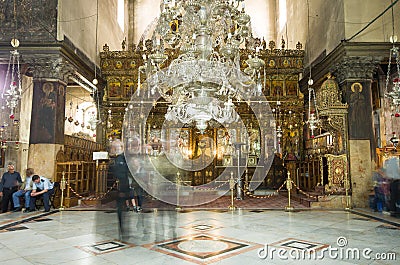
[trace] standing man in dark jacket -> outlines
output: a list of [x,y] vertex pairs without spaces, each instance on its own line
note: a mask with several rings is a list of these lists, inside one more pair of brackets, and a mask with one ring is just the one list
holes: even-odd
[[12,194],[17,191],[19,186],[22,184],[22,180],[21,176],[19,172],[15,171],[15,166],[13,162],[9,162],[8,165],[8,171],[3,174],[0,184],[0,196],[2,196],[2,211],[3,213],[7,212],[9,208],[9,204],[11,203],[11,209],[13,209],[14,208],[12,198]]
[[119,183],[118,187],[117,206],[117,214],[119,223],[120,235],[121,239],[125,236],[129,235],[129,218],[124,218],[125,216],[123,213],[126,206],[126,202],[130,197],[130,191],[129,178],[130,172],[123,152],[117,155],[114,160],[114,163],[111,168],[113,175],[117,179]]

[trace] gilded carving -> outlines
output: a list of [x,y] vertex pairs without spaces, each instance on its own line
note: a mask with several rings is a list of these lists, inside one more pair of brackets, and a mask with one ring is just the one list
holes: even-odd
[[[265,41],[255,39],[246,44],[245,48],[240,50],[240,65],[242,70],[247,67],[246,61],[250,55],[253,59],[255,55],[255,45],[262,48],[258,50],[257,56],[266,63],[260,72],[260,77],[263,87],[263,92],[272,108],[277,109],[277,101],[280,101],[281,125],[284,135],[281,141],[282,152],[287,158],[296,159],[301,151],[299,145],[303,138],[302,125],[303,114],[304,109],[303,96],[299,91],[298,79],[303,70],[304,51],[300,43],[295,50],[276,48],[275,42],[271,41],[268,47]],[[150,40],[144,40],[139,42],[137,47],[123,51],[110,51],[106,44],[103,48],[103,52],[100,53],[102,74],[107,78],[107,85],[103,98],[106,111],[111,110],[111,112],[106,114],[109,127],[106,134],[120,129],[122,125],[123,114],[130,97],[140,86],[140,94],[150,99],[150,92],[145,81],[146,75],[144,74],[148,68],[148,59],[154,42]],[[164,118],[165,105],[157,104],[147,121],[138,121],[144,117],[134,117],[139,127],[141,126],[142,133],[146,134],[149,126],[156,128],[161,128]],[[251,151],[257,156],[264,156],[266,152],[266,137],[261,128],[256,128],[259,132],[259,143]],[[246,124],[250,124],[253,118],[249,113],[247,104],[239,104],[236,109]],[[162,66],[168,66],[180,54],[175,49],[166,48],[162,50],[168,56]],[[269,141],[268,146],[274,146]],[[274,138],[268,140],[273,142]]]
[[316,98],[317,106],[319,113],[321,121],[321,125],[324,130],[330,132],[335,139],[335,147],[334,149],[335,153],[345,153],[347,150],[347,121],[348,105],[341,102],[341,94],[337,83],[334,77],[328,74],[327,79],[322,84],[320,88],[316,90]]
[[347,156],[344,154],[336,156],[337,155],[335,155],[328,154],[324,156],[327,158],[328,172],[328,182],[325,186],[325,192],[332,193],[332,192],[337,193],[344,193],[345,191],[344,182],[347,175],[348,170],[347,165]]

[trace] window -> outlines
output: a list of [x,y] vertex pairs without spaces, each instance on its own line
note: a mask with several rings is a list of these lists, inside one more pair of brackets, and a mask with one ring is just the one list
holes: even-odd
[[287,20],[287,13],[286,0],[279,0],[279,31],[282,32],[286,24]]
[[124,0],[118,0],[117,13],[117,21],[122,31],[123,33],[124,31],[124,20],[125,22],[124,15]]

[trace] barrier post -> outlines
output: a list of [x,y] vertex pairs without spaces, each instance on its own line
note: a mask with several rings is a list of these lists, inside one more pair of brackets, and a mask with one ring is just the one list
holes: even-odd
[[180,172],[177,172],[176,180],[177,190],[177,197],[176,208],[174,208],[178,211],[180,211],[182,209],[179,204],[181,203],[179,203],[180,197],[180,189],[181,181]]
[[235,181],[233,177],[233,172],[231,172],[230,176],[229,183],[231,194],[231,204],[228,208],[230,209],[228,210],[235,210],[236,207],[234,205],[234,193]]
[[65,209],[63,204],[64,198],[64,191],[66,187],[65,172],[64,170],[62,173],[62,178],[60,184],[61,194],[60,205],[59,210],[63,210]]
[[349,188],[349,183],[348,174],[346,171],[345,176],[345,180],[344,178],[345,184],[345,191],[346,201],[346,205],[345,210],[350,210],[351,206],[350,208],[350,199],[348,190]]
[[284,208],[286,209],[284,210],[289,212],[294,210],[294,209],[291,205],[291,193],[292,185],[290,176],[290,172],[288,170],[287,176],[286,185],[288,192],[288,205]]

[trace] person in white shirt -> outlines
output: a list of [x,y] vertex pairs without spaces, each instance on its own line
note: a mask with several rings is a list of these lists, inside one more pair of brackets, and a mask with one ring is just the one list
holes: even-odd
[[34,212],[35,208],[36,198],[39,196],[43,196],[43,201],[45,209],[45,213],[50,211],[50,197],[54,192],[54,188],[53,190],[54,185],[50,180],[44,177],[36,175],[35,174],[32,178],[33,185],[31,195],[30,206],[30,210]]
[[14,193],[12,195],[14,207],[14,212],[17,212],[21,210],[20,199],[20,197],[24,196],[25,200],[25,212],[29,212],[31,193],[33,184],[31,181],[32,180],[32,176],[34,173],[34,169],[32,168],[27,168],[26,171],[26,176],[25,181],[18,191]]

